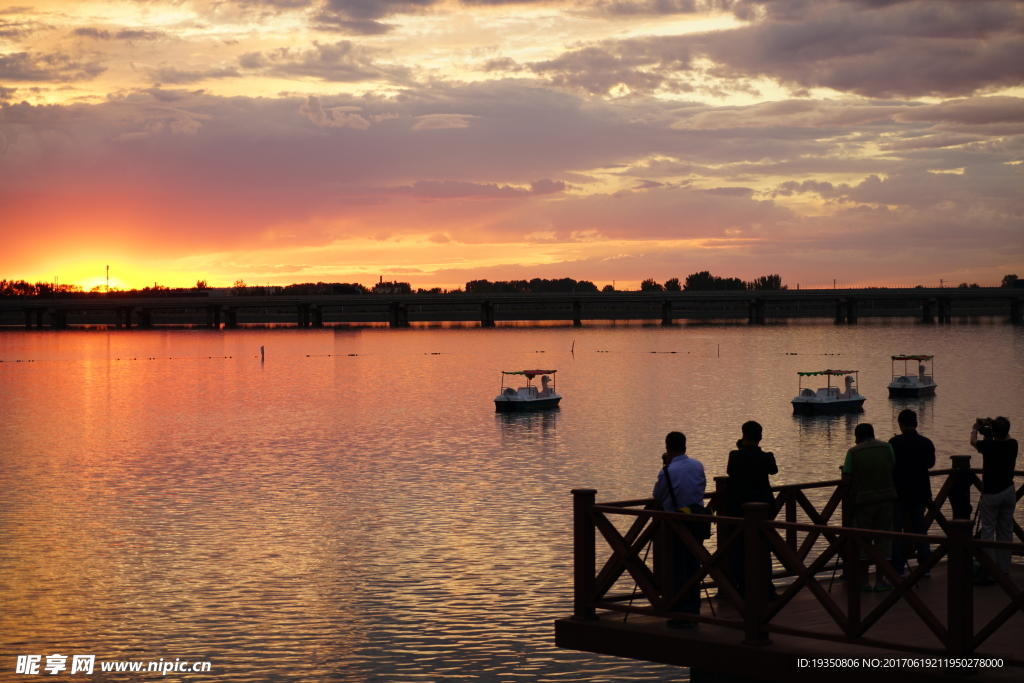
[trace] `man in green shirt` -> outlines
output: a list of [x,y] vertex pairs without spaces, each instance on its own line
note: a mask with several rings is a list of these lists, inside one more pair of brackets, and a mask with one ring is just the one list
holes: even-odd
[[[895,456],[890,444],[875,439],[873,426],[868,423],[857,424],[854,434],[856,445],[847,452],[843,468],[843,480],[851,483],[850,500],[853,504],[852,527],[884,531],[892,531],[893,501],[898,497],[893,483],[892,473],[895,462]],[[887,591],[893,588],[882,577],[880,569],[876,566],[875,586],[872,590],[865,566],[862,591]],[[877,539],[872,544],[887,558],[891,558],[892,542],[888,539]],[[866,554],[862,553],[862,560],[866,560]]]

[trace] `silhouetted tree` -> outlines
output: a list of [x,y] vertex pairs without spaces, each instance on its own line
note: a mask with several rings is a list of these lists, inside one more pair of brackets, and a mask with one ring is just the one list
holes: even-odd
[[195,289],[200,290],[204,290],[208,289],[207,282],[205,279],[197,280],[195,287]]
[[784,290],[788,287],[781,284],[781,276],[776,274],[758,277],[747,283],[747,289],[752,290]]
[[577,281],[571,278],[554,279],[550,280],[535,278],[529,281],[521,280],[491,282],[487,280],[475,280],[466,283],[466,292],[471,293],[531,293],[546,292],[550,293],[559,292],[597,292],[598,290],[595,284],[589,281]]
[[1007,274],[1002,278],[1001,287],[1013,287],[1015,282],[1018,280],[1018,276],[1015,274]]
[[642,282],[640,287],[641,291],[664,291],[664,287],[653,279],[647,279]]
[[672,278],[664,283],[664,291],[681,291],[682,287],[678,278]]
[[743,290],[747,289],[747,284],[738,278],[723,278],[711,275],[709,271],[702,271],[687,276],[684,286],[684,290],[693,291],[724,290]]
[[604,293],[611,293],[616,291],[613,285],[609,284],[608,284],[603,287],[601,291]]

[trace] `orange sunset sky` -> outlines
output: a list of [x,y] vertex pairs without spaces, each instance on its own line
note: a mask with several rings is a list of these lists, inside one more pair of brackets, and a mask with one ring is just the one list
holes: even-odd
[[0,278],[98,285],[111,265],[111,285],[228,286],[240,277],[250,284],[398,279],[420,287],[457,287],[472,279],[573,278],[634,288],[648,276],[662,281],[701,270],[742,279],[778,272],[789,285],[939,284],[939,280],[997,285],[1004,274],[1024,271],[1024,3],[995,0],[584,0],[560,2],[421,0],[43,0],[10,4],[0,2]]

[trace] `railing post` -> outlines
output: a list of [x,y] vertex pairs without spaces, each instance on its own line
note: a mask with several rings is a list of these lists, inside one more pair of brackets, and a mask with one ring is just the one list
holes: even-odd
[[744,608],[745,632],[744,645],[762,646],[772,644],[761,618],[768,606],[767,577],[771,575],[765,544],[767,540],[763,537],[764,525],[771,513],[771,507],[766,503],[743,503],[744,519],[745,567],[745,601]]
[[[720,516],[728,516],[728,496],[729,476],[724,476],[714,477],[715,489],[713,494],[716,508],[715,513]],[[735,527],[727,524],[716,524],[716,548],[722,548],[728,537]],[[736,582],[733,569],[733,562],[730,555],[718,564],[727,579],[735,586]],[[719,586],[719,594],[724,597],[724,591]]]
[[971,520],[951,520],[947,526],[947,561],[948,641],[946,645],[948,657],[963,657],[969,654],[969,644],[974,635],[973,622],[973,600],[972,569],[973,563],[969,545],[972,527]]
[[954,480],[948,497],[953,513],[953,519],[970,519],[971,512],[970,497],[970,478],[971,455],[955,455],[950,457],[954,472],[950,475]]
[[[839,486],[844,488],[840,504],[841,520],[841,526],[846,527],[851,527],[852,519],[853,506],[850,502],[850,488],[846,482],[841,482]],[[849,570],[852,564],[856,563],[859,558],[859,554],[849,556],[848,549],[845,545],[840,554],[843,560],[844,567],[843,576],[849,578]],[[842,467],[840,467],[840,475],[842,478]]]
[[[795,495],[790,495],[786,502],[785,515],[785,521],[788,523],[796,523],[797,519],[797,503]],[[788,545],[795,551],[797,550],[797,533],[796,529],[786,529],[786,540]]]
[[596,565],[595,526],[590,516],[590,507],[594,505],[596,498],[596,489],[572,489],[574,516],[574,620],[597,620],[596,612],[591,602],[596,583]]

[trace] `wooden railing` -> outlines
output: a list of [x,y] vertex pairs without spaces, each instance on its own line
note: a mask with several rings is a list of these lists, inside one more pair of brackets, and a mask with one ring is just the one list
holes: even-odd
[[[999,570],[984,549],[1007,549],[1014,555],[1024,555],[1024,543],[973,539],[973,521],[949,518],[941,511],[960,469],[972,471],[974,486],[980,489],[979,470],[970,470],[970,456],[953,456],[953,469],[931,471],[932,476],[947,477],[928,505],[927,525],[937,525],[942,535],[923,535],[861,529],[831,523],[837,509],[848,520],[847,487],[839,480],[776,487],[776,504],[746,503],[743,518],[724,516],[728,477],[718,477],[707,507],[716,514],[696,515],[660,511],[652,498],[597,504],[595,489],[574,489],[575,619],[590,620],[601,610],[685,619],[741,630],[746,645],[768,645],[770,633],[846,642],[935,656],[958,657],[977,652],[1018,611],[1024,613],[1024,592]],[[870,630],[897,604],[905,604],[941,645],[937,648],[871,637]],[[810,593],[837,629],[831,632],[782,624],[775,618],[797,595]],[[973,562],[986,569],[1006,598],[995,616],[976,629],[974,622]],[[902,578],[872,542],[883,538],[898,543],[930,543],[932,551]],[[716,587],[719,604],[732,606],[734,615],[682,615],[670,610],[688,590]],[[842,558],[865,556],[895,589],[864,614],[859,586],[866,579],[861,561],[844,562]],[[683,585],[672,592],[672,553],[660,551],[670,547],[676,536],[699,561],[699,570]],[[944,599],[929,604],[914,590],[924,576],[944,560],[947,582]],[[732,555],[739,543],[745,546],[745,594],[741,596],[730,577]],[[710,521],[715,534],[711,549],[694,538],[685,522]],[[768,602],[772,556],[780,567],[773,577],[792,577],[775,601]],[[820,511],[807,497],[807,490],[833,488]],[[847,587],[845,599],[833,597],[830,585],[841,568]],[[607,544],[612,554],[597,568],[597,533]],[[615,593],[616,584],[627,574],[635,584],[634,593]],[[1014,521],[1014,534],[1024,542],[1024,532]],[[1006,664],[1024,667],[1024,659],[1010,659]],[[802,510],[810,523],[797,522],[798,510]],[[818,574],[831,571],[832,579],[819,579]],[[656,549],[648,564],[648,543]],[[1015,492],[1018,502],[1024,494],[1023,485]]]

